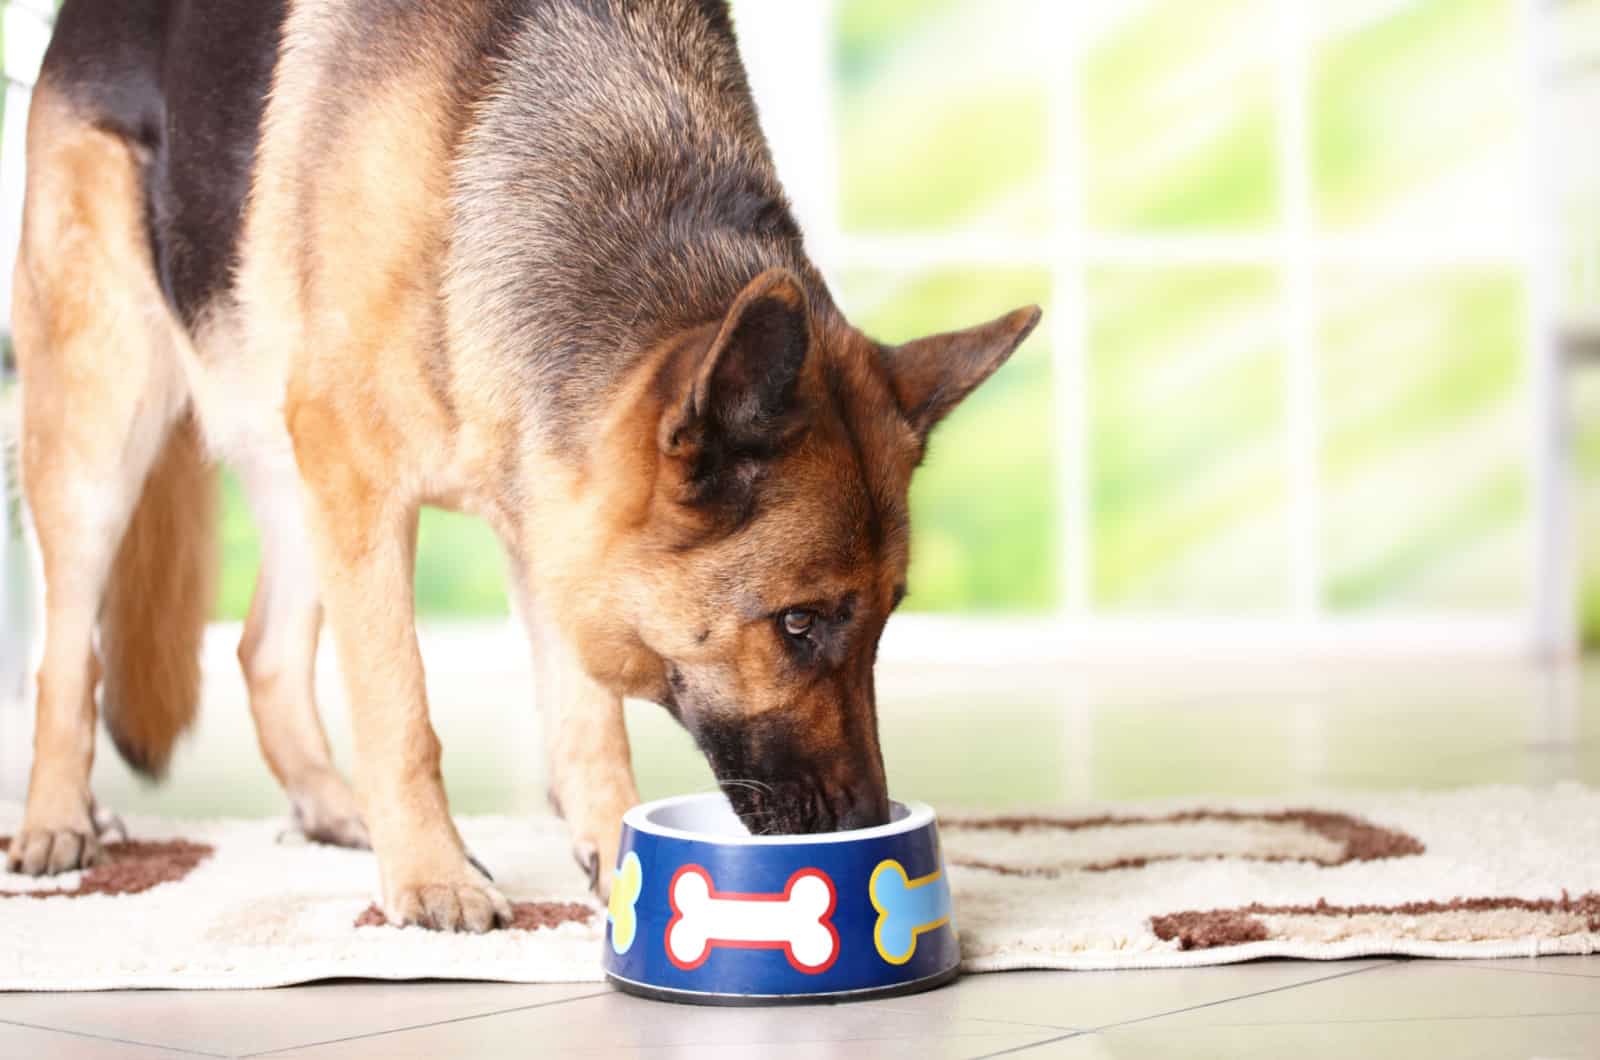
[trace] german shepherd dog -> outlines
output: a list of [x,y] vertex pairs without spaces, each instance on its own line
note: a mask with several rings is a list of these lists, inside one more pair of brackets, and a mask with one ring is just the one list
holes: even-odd
[[[873,825],[889,814],[872,685],[876,642],[906,583],[908,483],[937,421],[1004,362],[1040,318],[1030,307],[969,330],[886,347],[847,324],[804,248],[758,123],[725,3],[711,0],[65,0],[31,105],[24,231],[15,280],[14,332],[23,386],[22,477],[42,553],[47,610],[25,824],[7,853],[11,870],[53,874],[92,862],[100,850],[89,782],[97,706],[120,753],[155,776],[198,707],[198,648],[209,605],[215,459],[237,470],[262,533],[262,569],[239,650],[262,752],[310,837],[375,849],[384,911],[391,922],[477,932],[508,921],[508,903],[467,855],[448,811],[415,632],[412,573],[419,505],[432,504],[481,516],[503,541],[515,605],[530,630],[553,800],[597,891],[606,892],[624,810],[635,801],[622,697],[659,701],[689,729],[742,818],[757,832],[803,832]],[[335,769],[313,697],[313,657],[325,607],[345,677],[357,744],[353,793]]]

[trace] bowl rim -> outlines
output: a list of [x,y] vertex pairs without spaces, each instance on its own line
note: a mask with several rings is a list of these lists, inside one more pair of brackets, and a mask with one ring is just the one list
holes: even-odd
[[932,825],[936,818],[929,804],[914,800],[890,800],[892,806],[906,810],[905,817],[871,828],[808,834],[732,836],[707,832],[698,832],[661,824],[650,819],[651,814],[680,805],[700,801],[728,801],[723,792],[703,792],[674,796],[636,805],[625,812],[622,823],[637,832],[665,838],[726,846],[765,846],[828,845],[870,841],[913,832]]

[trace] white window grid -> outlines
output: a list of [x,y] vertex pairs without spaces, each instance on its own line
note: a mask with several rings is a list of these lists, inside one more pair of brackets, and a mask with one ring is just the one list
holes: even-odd
[[[1046,77],[1048,167],[1054,223],[1047,235],[1017,238],[969,232],[918,234],[846,232],[839,221],[831,100],[811,87],[831,85],[833,0],[804,5],[816,28],[796,32],[797,6],[744,0],[735,6],[759,104],[815,255],[830,275],[857,268],[910,273],[937,267],[1030,266],[1049,270],[1051,295],[1045,321],[1053,355],[1062,611],[1035,630],[1044,645],[1065,637],[1091,653],[1126,645],[1136,653],[1169,638],[1202,649],[1241,643],[1400,651],[1465,648],[1563,657],[1577,650],[1568,427],[1556,325],[1558,275],[1550,104],[1550,13],[1548,0],[1519,0],[1525,157],[1522,223],[1513,231],[1393,232],[1338,234],[1319,231],[1314,218],[1309,127],[1315,0],[1276,0],[1276,154],[1284,204],[1277,229],[1260,234],[1102,232],[1088,223],[1083,209],[1080,64],[1092,22],[1105,19],[1086,5],[1043,0],[1039,30],[1061,45]],[[1322,588],[1317,270],[1328,264],[1428,269],[1492,265],[1519,271],[1528,297],[1525,379],[1526,463],[1531,495],[1530,591],[1523,607],[1507,614],[1415,613],[1382,618],[1336,613],[1326,608]],[[1231,615],[1105,614],[1091,600],[1092,551],[1089,428],[1084,403],[1089,376],[1086,276],[1097,267],[1130,265],[1155,269],[1176,266],[1257,266],[1280,275],[1278,311],[1284,343],[1289,465],[1289,606],[1282,616],[1265,620]]]
[[[1061,60],[1047,75],[1049,167],[1055,225],[1045,238],[997,238],[974,234],[888,235],[845,233],[839,222],[832,99],[833,0],[812,0],[804,5],[734,0],[742,41],[765,125],[816,257],[830,275],[853,267],[911,272],[938,266],[1026,265],[1046,268],[1052,278],[1047,327],[1053,355],[1062,609],[1045,620],[998,622],[924,616],[892,626],[885,653],[936,658],[971,655],[989,659],[1147,651],[1161,643],[1203,653],[1210,646],[1252,654],[1269,645],[1362,652],[1481,651],[1566,656],[1576,651],[1571,483],[1564,379],[1557,333],[1558,261],[1551,110],[1549,1],[1520,0],[1526,144],[1524,225],[1512,241],[1465,230],[1449,235],[1329,235],[1314,227],[1308,135],[1313,0],[1278,0],[1276,66],[1277,160],[1284,188],[1282,222],[1271,234],[1135,234],[1091,230],[1082,210],[1079,68],[1088,12],[1081,4],[1043,1],[1044,31],[1062,43]],[[1329,613],[1321,597],[1317,267],[1328,264],[1434,267],[1496,264],[1522,270],[1528,301],[1526,464],[1532,488],[1532,592],[1521,611],[1495,616],[1424,614],[1376,618]],[[1084,283],[1090,270],[1102,265],[1273,267],[1283,278],[1279,307],[1285,343],[1289,469],[1291,607],[1279,618],[1103,614],[1091,599],[1087,327]],[[26,109],[54,14],[49,0],[10,0],[5,7],[5,119],[0,151],[0,300],[0,313],[9,314],[11,274],[20,228]],[[0,533],[0,570],[8,537]]]

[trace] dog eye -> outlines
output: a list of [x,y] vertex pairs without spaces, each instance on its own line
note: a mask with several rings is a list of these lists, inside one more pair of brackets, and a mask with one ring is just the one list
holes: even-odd
[[782,613],[781,622],[784,632],[788,635],[795,638],[807,637],[813,628],[816,616],[813,612],[801,609],[792,609]]

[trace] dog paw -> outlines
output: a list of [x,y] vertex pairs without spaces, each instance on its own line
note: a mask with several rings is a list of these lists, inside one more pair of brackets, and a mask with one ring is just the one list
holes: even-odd
[[621,836],[621,822],[623,815],[637,800],[630,787],[624,790],[600,785],[591,785],[579,790],[586,798],[564,798],[560,801],[568,810],[567,820],[570,828],[572,854],[578,866],[587,878],[591,890],[603,902],[609,898],[613,873],[617,865]]
[[513,914],[510,904],[496,888],[484,882],[460,881],[420,884],[400,887],[386,904],[385,915],[390,922],[399,925],[416,925],[439,931],[483,933],[493,928],[507,926],[512,922]]
[[572,848],[573,857],[580,869],[586,876],[590,889],[602,903],[609,899],[615,869],[617,865],[620,841],[620,832],[607,829],[601,837],[580,835],[574,837]]
[[[20,829],[12,839],[6,853],[6,870],[33,876],[52,875],[90,867],[98,861],[102,852],[100,837],[105,827],[97,817],[93,798],[72,784],[36,784],[31,792]],[[106,821],[115,822],[115,830],[122,831],[121,823],[112,815],[105,815]]]
[[370,849],[370,840],[350,787],[338,773],[326,769],[299,781],[292,788],[289,794],[296,828],[309,840],[338,846],[362,849]]
[[92,821],[86,820],[82,824],[57,827],[24,827],[12,840],[7,852],[6,863],[7,870],[32,876],[51,875],[90,867],[100,858],[101,847]]

